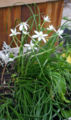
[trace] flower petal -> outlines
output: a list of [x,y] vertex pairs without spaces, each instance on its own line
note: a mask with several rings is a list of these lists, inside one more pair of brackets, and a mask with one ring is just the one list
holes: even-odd
[[38,38],[38,36],[37,35],[33,35],[32,38]]

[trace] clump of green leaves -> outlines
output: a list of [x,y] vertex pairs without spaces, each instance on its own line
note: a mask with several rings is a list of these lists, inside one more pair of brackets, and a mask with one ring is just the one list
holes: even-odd
[[[44,28],[45,21],[46,22],[50,22],[49,17],[44,17],[44,21],[41,25],[40,18],[39,16],[39,25],[36,20],[38,16],[33,14],[33,15],[34,16],[29,19],[33,18],[33,22],[35,22],[37,27],[37,31],[35,31],[35,35],[31,36],[32,40],[33,41],[29,43],[31,44],[25,44],[25,39],[30,36],[27,30],[28,30],[28,26],[27,23],[21,23],[19,27],[20,31],[22,31],[22,34],[19,52],[18,56],[16,57],[15,70],[15,74],[12,75],[12,77],[14,81],[14,87],[11,98],[7,98],[2,96],[2,99],[0,99],[1,106],[0,107],[0,112],[1,116],[0,119],[11,120],[17,119],[18,120],[58,120],[69,119],[67,118],[71,117],[71,80],[71,64],[67,62],[65,57],[62,56],[62,52],[63,53],[66,52],[62,45],[62,43],[60,43],[56,46],[55,47],[55,43],[60,40],[60,38],[63,39],[62,36],[61,36],[64,31],[59,29],[57,32],[53,26],[49,26],[49,28]],[[11,32],[13,33],[9,36],[13,36],[13,41],[16,42],[15,40],[17,40],[16,35],[21,33],[16,32],[16,28],[15,30]],[[48,37],[48,42],[46,37],[51,31],[55,31],[54,32],[51,37]],[[26,53],[23,53],[23,47],[25,47],[26,45],[27,49],[28,49]],[[42,39],[45,43],[43,46],[41,45],[42,41]],[[47,30],[46,34],[43,33]]]

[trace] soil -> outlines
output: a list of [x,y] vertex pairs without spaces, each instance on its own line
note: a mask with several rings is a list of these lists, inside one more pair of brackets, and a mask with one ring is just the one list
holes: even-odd
[[2,94],[3,95],[7,95],[11,94],[11,91],[14,87],[14,82],[12,81],[12,77],[11,76],[13,72],[14,74],[14,71],[12,65],[11,65],[7,67],[6,67],[3,77],[2,81],[1,81],[3,70],[4,68],[0,66],[0,96]]

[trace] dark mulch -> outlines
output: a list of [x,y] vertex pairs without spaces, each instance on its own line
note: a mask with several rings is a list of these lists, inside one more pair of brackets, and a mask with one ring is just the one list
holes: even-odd
[[4,68],[1,66],[0,67],[0,95],[8,95],[12,92],[11,91],[14,87],[14,83],[11,76],[14,72],[13,66],[11,65],[7,67],[6,67],[3,78],[2,82],[1,80],[2,74]]

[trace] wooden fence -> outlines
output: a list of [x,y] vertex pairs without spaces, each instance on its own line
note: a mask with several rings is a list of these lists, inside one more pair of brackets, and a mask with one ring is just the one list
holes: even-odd
[[[33,2],[29,2],[33,0],[1,0],[0,0],[0,8],[1,6],[0,11],[0,50],[2,47],[3,41],[5,41],[9,44],[11,40],[9,36],[10,32],[10,28],[13,28],[17,22],[19,20],[24,21],[28,19],[29,16],[30,18],[31,14],[31,13],[29,9],[26,5],[22,5],[23,3],[26,4],[26,1],[31,4]],[[41,14],[42,12],[42,15],[49,15],[51,19],[52,23],[55,27],[60,25],[62,16],[62,13],[64,0],[57,0],[59,1],[50,0],[50,2],[48,2],[48,0],[35,0],[37,4],[38,1],[40,2],[37,5],[40,11]],[[34,5],[29,5],[33,8]],[[22,3],[20,3],[20,1],[24,2]],[[20,6],[15,6],[18,5]],[[34,0],[33,1],[34,3]],[[16,2],[17,1],[19,2]],[[55,2],[52,2],[53,1]]]

